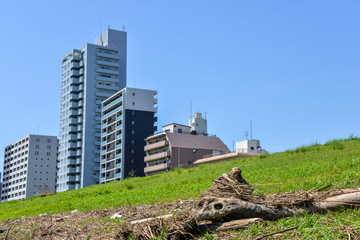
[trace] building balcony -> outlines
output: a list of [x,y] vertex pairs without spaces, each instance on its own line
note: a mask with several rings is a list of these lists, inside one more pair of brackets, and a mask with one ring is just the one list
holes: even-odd
[[100,182],[105,182],[106,181],[106,177],[101,177],[100,180]]
[[113,95],[115,92],[114,93],[100,92],[96,92],[96,96],[101,97],[106,97],[107,98]]
[[114,177],[114,172],[110,172],[110,174],[106,176],[106,180],[113,179]]
[[122,97],[120,97],[114,101],[107,104],[102,107],[103,111],[105,111],[116,104],[122,101]]
[[115,75],[119,75],[120,72],[119,71],[107,69],[101,68],[98,67],[96,70],[97,72],[109,74]]
[[76,102],[72,101],[71,103],[70,101],[70,108],[77,108],[78,106],[78,102]]
[[73,78],[75,77],[71,78],[70,79],[70,84],[79,84],[79,78]]
[[69,134],[69,140],[77,140],[77,134]]
[[66,180],[72,182],[74,182],[76,179],[76,177],[74,176],[67,176]]
[[119,140],[117,139],[122,139],[122,134],[118,134],[117,136],[116,134],[116,139]]
[[117,173],[115,173],[115,178],[120,178],[121,176],[121,172]]
[[77,86],[72,85],[71,87],[70,85],[70,92],[79,92],[79,87]]
[[77,132],[78,131],[78,127],[76,126],[71,126],[69,129],[70,132]]
[[102,119],[104,119],[116,113],[121,110],[122,110],[122,106],[118,106],[120,107],[117,107],[109,112],[102,116]]
[[164,152],[158,153],[157,154],[149,155],[144,157],[144,161],[147,162],[156,160],[166,158],[170,156],[170,152],[168,151]]
[[111,78],[98,76],[97,75],[96,80],[111,82],[114,83],[118,83],[119,81],[119,79],[117,78]]
[[83,101],[82,100],[78,102],[78,105],[79,107],[83,107]]
[[114,54],[110,54],[101,52],[97,52],[97,56],[102,57],[113,59],[119,59],[119,56]]
[[116,158],[121,158],[122,157],[122,153],[118,153],[117,155],[116,153]]
[[105,137],[108,133],[106,132],[102,132],[101,135],[101,137]]
[[116,165],[115,163],[115,168],[121,168],[121,163],[117,163]]
[[149,167],[145,167],[144,169],[144,173],[147,174],[155,172],[162,171],[170,169],[170,165],[167,163],[163,163],[165,164],[161,164]]
[[69,113],[70,116],[77,116],[78,114],[78,110],[71,110]]
[[78,70],[71,70],[70,72],[70,76],[79,76],[80,74]]
[[97,60],[96,63],[100,65],[110,66],[115,67],[119,67],[119,63],[117,62],[112,62],[100,60]]
[[110,85],[96,84],[96,88],[99,89],[103,89],[110,90],[119,91],[119,87],[118,87],[114,85]]
[[147,151],[148,151],[164,147],[169,145],[168,141],[166,140],[162,140],[164,141],[160,141],[152,144],[145,145],[144,150]]
[[72,141],[69,145],[69,148],[77,148],[77,143],[73,142]]

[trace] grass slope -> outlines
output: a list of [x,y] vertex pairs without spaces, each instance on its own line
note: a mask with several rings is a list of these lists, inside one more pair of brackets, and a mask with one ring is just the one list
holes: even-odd
[[[316,144],[300,147],[295,150],[252,158],[241,159],[234,161],[204,165],[189,169],[180,169],[162,174],[139,178],[132,178],[121,181],[95,186],[91,186],[83,189],[65,192],[43,198],[39,197],[34,197],[26,200],[12,201],[0,204],[0,221],[17,218],[34,216],[45,213],[50,214],[54,213],[71,211],[75,209],[82,211],[108,208],[131,204],[135,205],[168,202],[181,199],[196,198],[206,189],[210,187],[214,179],[221,174],[228,172],[235,166],[242,169],[244,178],[251,183],[282,183],[282,185],[266,186],[256,186],[256,193],[272,193],[321,188],[331,183],[334,188],[360,187],[360,139],[350,139],[348,140],[335,140],[322,145]],[[247,231],[261,231],[256,226]]]

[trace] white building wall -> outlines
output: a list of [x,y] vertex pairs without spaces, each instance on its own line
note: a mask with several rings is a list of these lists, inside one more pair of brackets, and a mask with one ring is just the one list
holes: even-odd
[[30,135],[6,147],[5,152],[3,174],[2,202],[27,198],[45,193],[54,193],[56,184],[56,170],[58,146],[58,142],[56,136]]

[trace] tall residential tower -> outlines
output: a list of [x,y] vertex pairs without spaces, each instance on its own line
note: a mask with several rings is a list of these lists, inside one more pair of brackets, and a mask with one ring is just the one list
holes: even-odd
[[59,149],[59,159],[57,177],[57,192],[82,188],[91,185],[99,183],[100,161],[101,119],[101,105],[103,101],[125,87],[126,85],[126,60],[127,38],[127,32],[108,29],[97,37],[94,44],[87,43],[80,50],[74,49],[62,59],[62,70],[60,132]]
[[145,153],[144,151],[145,141],[144,139],[155,133],[156,129],[155,124],[157,121],[157,92],[152,90],[139,89],[126,87],[103,102],[102,109],[102,131],[101,156],[100,183],[104,183],[116,180],[121,180],[129,176],[144,176],[144,169],[145,165],[144,160]]

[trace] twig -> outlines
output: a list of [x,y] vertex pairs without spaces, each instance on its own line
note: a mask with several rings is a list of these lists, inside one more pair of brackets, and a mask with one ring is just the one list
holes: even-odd
[[346,219],[341,219],[343,220],[357,225],[360,225],[360,224]]
[[269,237],[270,236],[280,233],[281,233],[292,230],[296,229],[296,227],[293,227],[289,228],[275,232],[264,235],[254,239],[254,240],[258,240]]
[[131,208],[132,206],[129,200],[126,198],[127,201],[130,206]]
[[5,239],[5,240],[9,238],[8,237],[10,231],[12,227],[13,226],[10,226],[6,234]]
[[152,239],[153,237],[154,239],[154,236],[151,230],[151,227],[148,225],[147,225]]
[[333,185],[332,184],[328,184],[328,185],[322,188],[315,190],[319,192],[329,188]]
[[52,226],[54,225],[52,224],[51,224],[47,227],[45,228],[48,229]]
[[236,186],[248,186],[246,185],[255,186],[268,186],[277,185],[281,185],[284,183],[271,183],[267,184],[240,184]]

